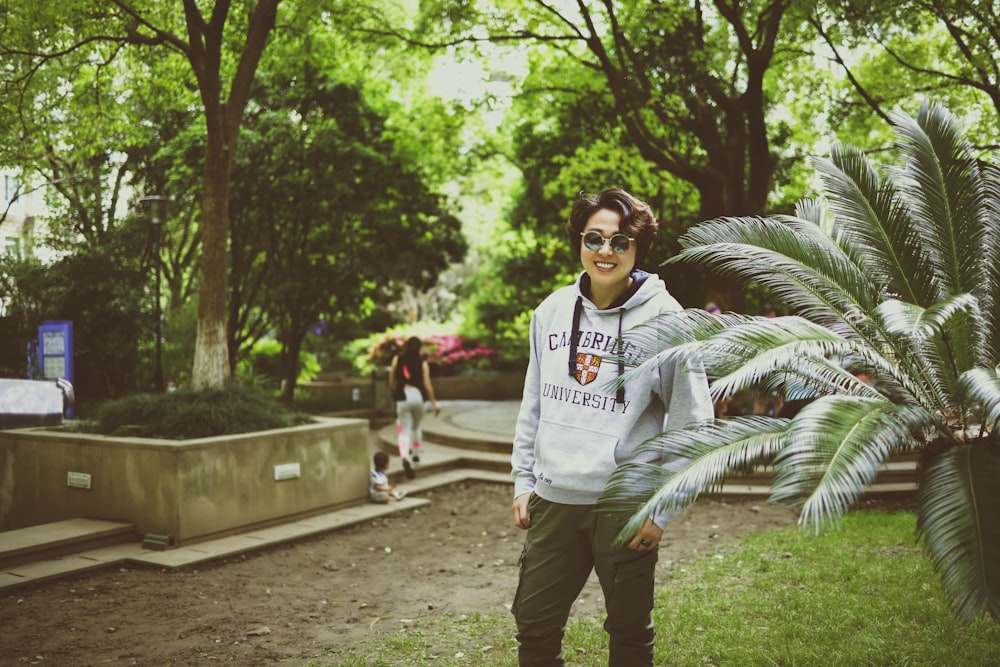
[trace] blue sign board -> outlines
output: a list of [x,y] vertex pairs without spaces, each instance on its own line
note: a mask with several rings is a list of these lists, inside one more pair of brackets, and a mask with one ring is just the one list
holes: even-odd
[[[48,320],[38,327],[39,337],[38,351],[39,371],[44,379],[56,380],[62,377],[72,385],[74,381],[73,352],[73,322]],[[68,407],[66,417],[72,417],[72,407]]]

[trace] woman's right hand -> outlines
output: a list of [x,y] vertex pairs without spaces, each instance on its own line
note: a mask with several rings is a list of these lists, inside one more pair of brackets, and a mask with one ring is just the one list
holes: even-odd
[[528,529],[531,524],[528,506],[532,494],[529,492],[516,497],[513,502],[512,508],[514,523],[517,528],[524,529]]

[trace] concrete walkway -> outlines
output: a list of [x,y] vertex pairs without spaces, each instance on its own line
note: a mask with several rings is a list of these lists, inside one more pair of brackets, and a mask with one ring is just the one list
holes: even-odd
[[[405,480],[398,455],[391,458],[390,476],[398,487],[408,492],[407,498],[388,504],[364,503],[242,533],[163,550],[146,549],[141,542],[135,541],[72,550],[72,540],[99,533],[104,536],[133,532],[129,524],[76,519],[0,533],[0,562],[14,563],[0,568],[0,591],[101,568],[126,563],[162,568],[182,568],[332,531],[392,513],[428,505],[431,501],[418,497],[422,491],[467,480],[476,480],[495,483],[510,483],[510,450],[518,402],[442,401],[441,415],[428,414],[423,424],[424,442],[415,480]],[[391,424],[373,432],[369,448],[394,452],[396,448],[396,426]],[[62,545],[63,554],[32,559],[30,554],[50,545]]]

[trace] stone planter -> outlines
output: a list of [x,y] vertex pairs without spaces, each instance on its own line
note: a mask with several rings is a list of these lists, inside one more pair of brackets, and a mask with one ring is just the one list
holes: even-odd
[[369,423],[363,419],[319,418],[312,424],[260,432],[180,441],[104,436],[35,429],[0,431],[0,532],[76,517],[132,522],[138,534],[165,536],[173,544],[196,541],[367,500],[369,469]]

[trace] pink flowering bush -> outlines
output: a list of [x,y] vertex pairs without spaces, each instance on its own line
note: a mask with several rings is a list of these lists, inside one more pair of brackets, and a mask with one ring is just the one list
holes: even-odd
[[[423,342],[422,352],[435,372],[442,375],[453,375],[472,369],[484,370],[490,368],[493,361],[499,358],[499,351],[484,346],[474,339],[455,334],[434,334],[420,337]],[[402,350],[408,335],[401,335],[397,332],[393,332],[376,339],[368,350],[366,362],[373,367],[385,367],[391,364],[392,357]]]

